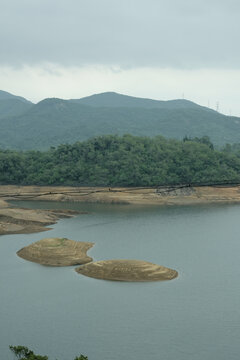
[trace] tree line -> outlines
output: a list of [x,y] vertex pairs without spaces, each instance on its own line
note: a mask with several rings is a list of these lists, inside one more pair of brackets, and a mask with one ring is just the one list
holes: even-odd
[[181,141],[158,136],[152,138],[127,135],[121,136],[108,135],[96,137],[86,141],[76,143],[72,145],[66,144],[51,148],[47,151],[24,151],[0,150],[0,184],[34,185],[57,185],[90,186],[154,186],[180,184],[215,183],[240,182],[240,152],[231,146],[227,146],[221,150],[214,149],[213,145],[208,137],[196,138],[185,138]]
[[[33,351],[24,346],[20,346],[22,345],[18,346],[9,346],[10,349],[18,360],[48,360],[48,356],[44,356],[35,354]],[[83,355],[81,355],[77,357],[76,356],[74,360],[88,360],[88,357]]]

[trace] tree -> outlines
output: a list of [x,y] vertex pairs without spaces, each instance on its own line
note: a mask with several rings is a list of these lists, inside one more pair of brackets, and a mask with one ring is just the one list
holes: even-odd
[[214,150],[212,143],[207,136],[191,138],[186,137],[181,141],[170,139],[166,139],[160,136],[153,138],[138,137],[129,135],[119,136],[111,135],[96,137],[82,143],[78,142],[72,145],[61,145],[56,148],[45,152],[35,151],[20,152],[5,150],[0,152],[0,184],[35,185],[101,186],[150,186],[186,184],[218,183],[222,181],[231,183],[240,181],[240,144],[229,147],[222,151]]
[[[14,354],[18,360],[48,360],[48,356],[43,356],[34,354],[34,352],[26,347],[22,346],[9,346],[10,349]],[[81,354],[79,357],[75,357],[75,359],[73,360],[88,360],[88,357]]]
[[30,350],[26,347],[22,346],[9,346],[10,349],[19,360],[48,360],[48,358],[47,356],[43,356],[34,354],[34,352]]

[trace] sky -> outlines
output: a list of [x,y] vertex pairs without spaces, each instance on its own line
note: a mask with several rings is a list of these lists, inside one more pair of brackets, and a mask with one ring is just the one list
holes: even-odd
[[106,91],[113,91],[129,95],[163,100],[185,98],[210,107],[228,115],[240,116],[239,86],[240,82],[240,49],[239,45],[240,23],[240,4],[238,0],[112,0],[0,0],[0,89],[25,97],[35,103],[47,97],[77,98]]

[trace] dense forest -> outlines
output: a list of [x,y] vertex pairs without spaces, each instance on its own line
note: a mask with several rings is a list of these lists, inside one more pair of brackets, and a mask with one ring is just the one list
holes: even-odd
[[121,137],[110,135],[97,137],[83,142],[77,142],[72,145],[61,145],[44,152],[36,151],[30,151],[20,152],[8,150],[0,151],[0,184],[43,185],[122,186],[156,186],[169,184],[185,184],[231,182],[240,182],[240,161],[239,152],[234,153],[231,145],[227,146],[221,151],[216,151],[208,137],[190,139],[186,137],[181,141],[168,139],[158,136],[154,138],[140,137],[125,135]]

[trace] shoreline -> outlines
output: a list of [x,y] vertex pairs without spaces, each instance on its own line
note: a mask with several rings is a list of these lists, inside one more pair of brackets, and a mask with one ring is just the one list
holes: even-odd
[[81,213],[81,212],[70,210],[51,210],[29,209],[23,208],[13,207],[4,200],[0,198],[0,235],[17,234],[24,234],[40,232],[50,230],[49,226],[54,224],[61,218],[68,218]]
[[240,185],[236,186],[225,186],[179,187],[150,188],[136,187],[117,187],[113,188],[105,187],[84,187],[50,186],[28,186],[6,185],[0,185],[0,200],[8,201],[9,200],[22,200],[45,201],[74,202],[106,203],[113,204],[136,204],[144,205],[148,204],[153,205],[183,205],[205,203],[240,202]]
[[115,188],[103,187],[77,187],[55,186],[30,186],[0,185],[0,235],[37,232],[49,230],[48,226],[53,224],[63,217],[71,217],[82,212],[67,210],[45,210],[20,208],[11,206],[7,201],[16,200],[47,201],[74,202],[82,202],[114,204],[153,205],[182,205],[207,204],[240,203],[240,186],[219,186],[187,187],[144,188],[117,187]]

